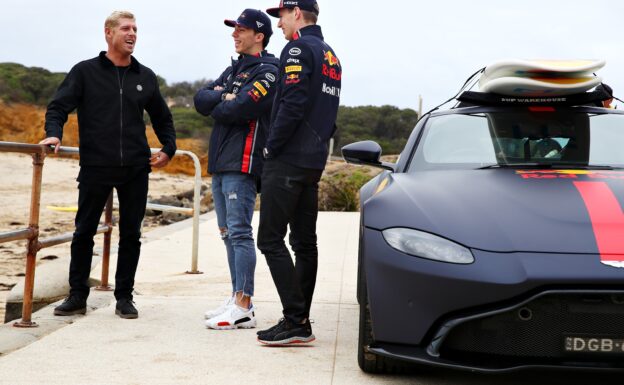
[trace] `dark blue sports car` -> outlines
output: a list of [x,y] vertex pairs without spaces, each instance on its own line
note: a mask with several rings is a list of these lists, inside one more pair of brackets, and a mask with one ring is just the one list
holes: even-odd
[[380,162],[381,147],[372,141],[353,143],[343,148],[343,156],[349,163],[379,166],[386,170],[361,189],[361,225],[359,255],[358,300],[360,305],[359,364],[365,372],[383,372],[404,361],[484,371],[503,371],[531,367],[624,368],[624,170],[624,112],[595,106],[602,98],[598,92],[559,98],[508,98],[465,91],[455,108],[430,113],[420,118],[396,164]]

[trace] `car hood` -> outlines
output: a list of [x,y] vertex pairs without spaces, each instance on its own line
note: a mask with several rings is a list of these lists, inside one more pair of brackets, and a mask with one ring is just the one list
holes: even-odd
[[381,230],[393,227],[407,227],[439,235],[471,248],[497,252],[599,253],[624,254],[624,172],[615,171],[486,169],[475,170],[422,171],[411,174],[388,174],[386,187],[362,204],[362,221],[365,226]]

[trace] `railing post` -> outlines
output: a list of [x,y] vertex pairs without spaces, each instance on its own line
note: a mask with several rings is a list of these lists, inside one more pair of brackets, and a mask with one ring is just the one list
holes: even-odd
[[193,153],[189,151],[183,151],[183,153],[190,157],[193,161],[195,169],[194,192],[194,197],[193,204],[194,202],[193,219],[192,242],[192,257],[191,270],[186,272],[186,274],[202,274],[204,273],[198,270],[198,249],[199,227],[200,204],[201,196],[201,166],[198,157]]
[[96,287],[96,290],[101,291],[111,291],[112,289],[108,282],[109,276],[110,254],[110,249],[112,229],[113,194],[113,191],[111,191],[106,204],[105,209],[105,225],[109,228],[104,234],[103,254],[102,261],[101,282],[100,286]]
[[43,151],[33,154],[33,170],[29,227],[33,230],[33,234],[28,243],[27,250],[26,266],[22,313],[22,320],[14,323],[14,327],[37,327],[38,325],[31,320],[33,304],[34,285],[36,258],[39,247],[38,237],[39,235],[39,224],[40,202],[42,177],[42,173],[45,155]]

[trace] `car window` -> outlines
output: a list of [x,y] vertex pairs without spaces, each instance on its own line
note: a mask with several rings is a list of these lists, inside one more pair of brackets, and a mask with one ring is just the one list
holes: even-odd
[[472,114],[458,114],[444,115],[431,118],[425,128],[409,170],[463,168],[477,168],[487,166],[539,165],[574,166],[601,166],[624,167],[624,152],[621,148],[624,141],[624,115],[614,114],[604,114],[598,115],[571,110],[543,112],[530,112],[525,109],[517,110]]

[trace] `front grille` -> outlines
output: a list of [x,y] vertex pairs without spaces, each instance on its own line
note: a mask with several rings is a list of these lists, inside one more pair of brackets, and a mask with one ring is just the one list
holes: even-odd
[[[542,362],[568,360],[579,361],[596,361],[596,354],[586,356],[574,355],[564,351],[564,337],[569,336],[579,336],[617,338],[624,338],[624,297],[622,293],[614,294],[607,293],[593,294],[570,293],[544,295],[516,308],[501,313],[467,321],[451,329],[440,349],[441,357],[456,360],[468,361],[493,359],[504,360],[521,360],[525,362]],[[622,361],[624,353],[618,354],[600,355],[600,361]]]

